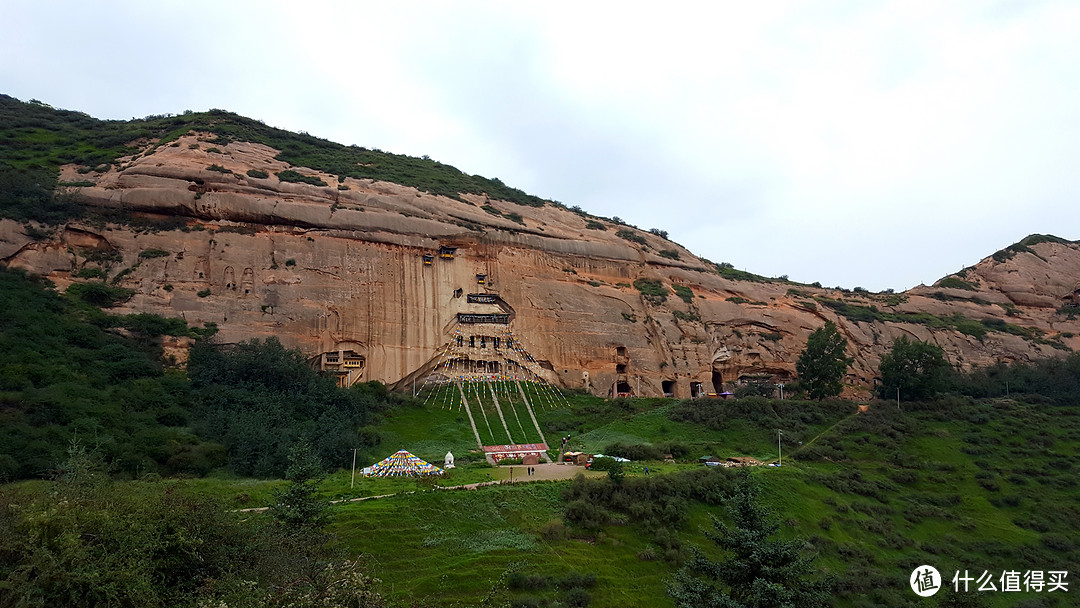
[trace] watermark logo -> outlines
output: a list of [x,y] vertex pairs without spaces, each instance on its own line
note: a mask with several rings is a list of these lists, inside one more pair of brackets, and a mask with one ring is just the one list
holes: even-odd
[[911,574],[909,583],[913,592],[922,597],[926,597],[933,596],[941,587],[942,579],[938,570],[931,566],[927,565],[923,565],[916,568]]

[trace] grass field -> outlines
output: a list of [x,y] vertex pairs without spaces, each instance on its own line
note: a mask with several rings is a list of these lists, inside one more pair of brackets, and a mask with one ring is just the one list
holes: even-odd
[[[596,449],[610,442],[683,442],[693,448],[679,463],[635,462],[625,465],[626,479],[619,485],[602,476],[589,482],[603,524],[585,528],[569,515],[571,481],[492,485],[471,491],[434,488],[508,478],[509,469],[483,463],[463,412],[454,407],[398,406],[365,430],[381,437],[379,448],[358,456],[358,466],[367,466],[403,447],[441,466],[445,451],[454,451],[460,465],[443,480],[351,478],[349,470],[334,471],[319,488],[327,501],[384,495],[393,497],[335,504],[331,510],[335,546],[364,562],[394,606],[668,606],[666,584],[694,546],[719,558],[705,534],[712,517],[725,518],[722,499],[705,502],[679,488],[688,475],[738,476],[731,470],[702,471],[695,458],[703,452],[774,457],[776,424],[784,425],[784,466],[742,469],[762,487],[762,501],[782,524],[780,536],[800,539],[818,574],[835,579],[833,606],[936,606],[955,595],[950,588],[917,603],[906,582],[915,566],[933,564],[949,585],[955,571],[1000,575],[1006,570],[1080,571],[1080,492],[1077,485],[1080,414],[1076,408],[1012,400],[953,399],[924,404],[873,404],[869,412],[855,415],[841,405],[743,400],[717,407],[660,400],[606,401],[578,395],[564,408],[538,408],[537,416],[550,439],[573,430],[572,445]],[[234,508],[267,506],[284,481],[213,477],[166,481],[179,491],[213,494]],[[974,606],[1071,606],[1079,588],[1067,593],[973,593],[963,597]],[[680,511],[676,522],[659,527],[632,502],[642,483],[666,484],[656,500]],[[43,482],[22,482],[16,491],[35,493]]]
[[[760,467],[751,471],[764,490],[762,498],[784,524],[782,535],[801,538],[821,574],[836,576],[836,606],[907,606],[917,599],[906,586],[911,569],[926,562],[938,568],[949,582],[955,570],[981,571],[1078,569],[1080,501],[1076,480],[1080,425],[1074,409],[1010,401],[964,402],[900,411],[881,403],[859,417],[843,412],[800,431],[810,436],[825,431],[812,445],[792,447],[781,468]],[[493,487],[472,492],[425,492],[337,507],[333,530],[350,553],[366,555],[396,605],[476,606],[486,596],[520,605],[565,605],[565,592],[554,586],[570,575],[594,575],[597,583],[587,590],[592,606],[666,606],[665,583],[679,563],[650,557],[659,553],[652,531],[630,517],[593,533],[564,526],[564,495],[568,482]],[[648,441],[678,439],[711,449],[727,445],[740,452],[769,458],[772,443],[755,452],[746,442],[767,441],[771,434],[765,426],[745,419],[720,431],[668,420],[673,403],[631,403],[625,413],[584,432],[578,440],[588,447],[611,441]],[[676,532],[682,544],[709,549],[702,530],[711,515],[723,517],[722,509],[695,502],[687,505],[687,523]],[[1070,594],[982,593],[975,598],[985,606],[1066,606]],[[646,463],[654,475],[696,469],[696,465],[651,462],[629,465],[630,476],[640,476]],[[524,572],[553,582],[539,589],[521,589],[511,574]],[[567,412],[543,411],[544,420],[567,420]],[[599,405],[579,403],[578,411]]]

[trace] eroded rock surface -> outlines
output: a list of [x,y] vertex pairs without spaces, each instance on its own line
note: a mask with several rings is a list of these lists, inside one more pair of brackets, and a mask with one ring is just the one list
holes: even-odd
[[[781,282],[734,281],[719,275],[715,266],[657,235],[634,230],[644,245],[615,235],[626,228],[602,220],[605,230],[587,228],[588,218],[558,206],[530,207],[470,195],[454,201],[390,183],[345,179],[277,161],[275,149],[236,141],[208,153],[196,134],[128,160],[121,169],[88,176],[96,184],[79,192],[86,204],[150,220],[182,218],[176,229],[148,230],[129,224],[70,223],[43,240],[32,240],[16,222],[0,221],[0,258],[6,265],[46,275],[62,289],[90,269],[100,268],[111,282],[135,290],[135,296],[116,310],[184,317],[190,324],[217,323],[221,342],[274,336],[314,357],[325,352],[350,350],[364,356],[364,378],[394,383],[432,362],[452,337],[458,313],[482,312],[491,307],[467,303],[467,293],[497,292],[513,315],[513,330],[553,382],[606,395],[624,392],[647,395],[721,392],[731,381],[758,379],[776,382],[794,378],[796,360],[810,332],[831,319],[847,337],[855,362],[848,380],[853,395],[870,390],[880,357],[895,338],[905,335],[939,344],[960,367],[1060,355],[1080,345],[1080,323],[1068,314],[1080,303],[1080,245],[1044,241],[1001,261],[989,257],[943,286],[919,287],[902,294],[851,293]],[[990,322],[985,336],[970,335],[940,321],[959,315],[973,322]],[[327,186],[282,182],[273,174],[289,168],[323,179]],[[665,302],[645,295],[632,285],[640,278],[660,281],[668,292]],[[874,312],[841,315],[837,301]],[[183,342],[170,343],[170,355],[182,357]],[[66,168],[62,180],[87,180]],[[440,247],[456,248],[452,259],[439,256]],[[266,171],[268,178],[248,177],[248,170]],[[685,300],[670,289],[680,286]]]

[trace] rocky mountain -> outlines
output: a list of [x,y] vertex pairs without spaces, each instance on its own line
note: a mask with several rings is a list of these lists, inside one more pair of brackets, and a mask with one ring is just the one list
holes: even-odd
[[849,394],[865,394],[872,386],[880,358],[895,338],[905,335],[939,344],[954,365],[962,367],[1062,355],[1080,346],[1080,244],[1036,234],[934,284],[899,293],[836,290],[762,277],[710,262],[659,235],[520,193],[490,180],[462,191],[377,177],[381,156],[337,166],[298,166],[286,148],[184,123],[172,133],[128,142],[123,155],[110,163],[60,162],[60,184],[93,213],[53,226],[11,219],[0,220],[0,262],[47,276],[62,289],[76,281],[103,280],[133,293],[113,310],[184,317],[190,324],[216,323],[225,343],[272,335],[310,355],[314,363],[349,377],[403,384],[424,380],[453,347],[460,356],[492,360],[491,345],[456,346],[457,335],[502,332],[531,353],[532,371],[563,387],[581,387],[597,394],[673,395],[679,397],[720,392],[738,382],[794,380],[796,360],[811,331],[832,320],[846,336],[855,362],[848,379]]

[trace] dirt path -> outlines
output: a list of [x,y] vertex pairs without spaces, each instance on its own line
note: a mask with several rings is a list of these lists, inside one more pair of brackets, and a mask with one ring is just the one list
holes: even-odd
[[[528,467],[524,465],[511,465],[500,468],[512,470],[511,478],[451,486],[435,486],[436,490],[475,490],[479,487],[512,483],[522,483],[572,479],[578,474],[583,474],[587,477],[595,477],[604,476],[603,472],[588,471],[583,467],[568,464],[546,463],[531,466],[535,470],[531,476],[527,471]],[[414,493],[413,491],[399,493],[360,497],[351,499],[330,501],[330,504],[335,504],[364,501]],[[237,509],[236,512],[266,512],[270,507]]]
[[486,485],[490,483],[514,483],[571,479],[578,474],[583,474],[587,477],[601,476],[605,473],[588,471],[583,467],[569,464],[546,463],[531,465],[534,472],[531,476],[527,472],[528,467],[524,465],[513,465],[500,467],[500,469],[508,469],[512,471],[511,478],[498,481],[486,482],[482,484],[468,484],[460,486],[445,487],[441,489],[465,488],[471,489],[479,485]]

